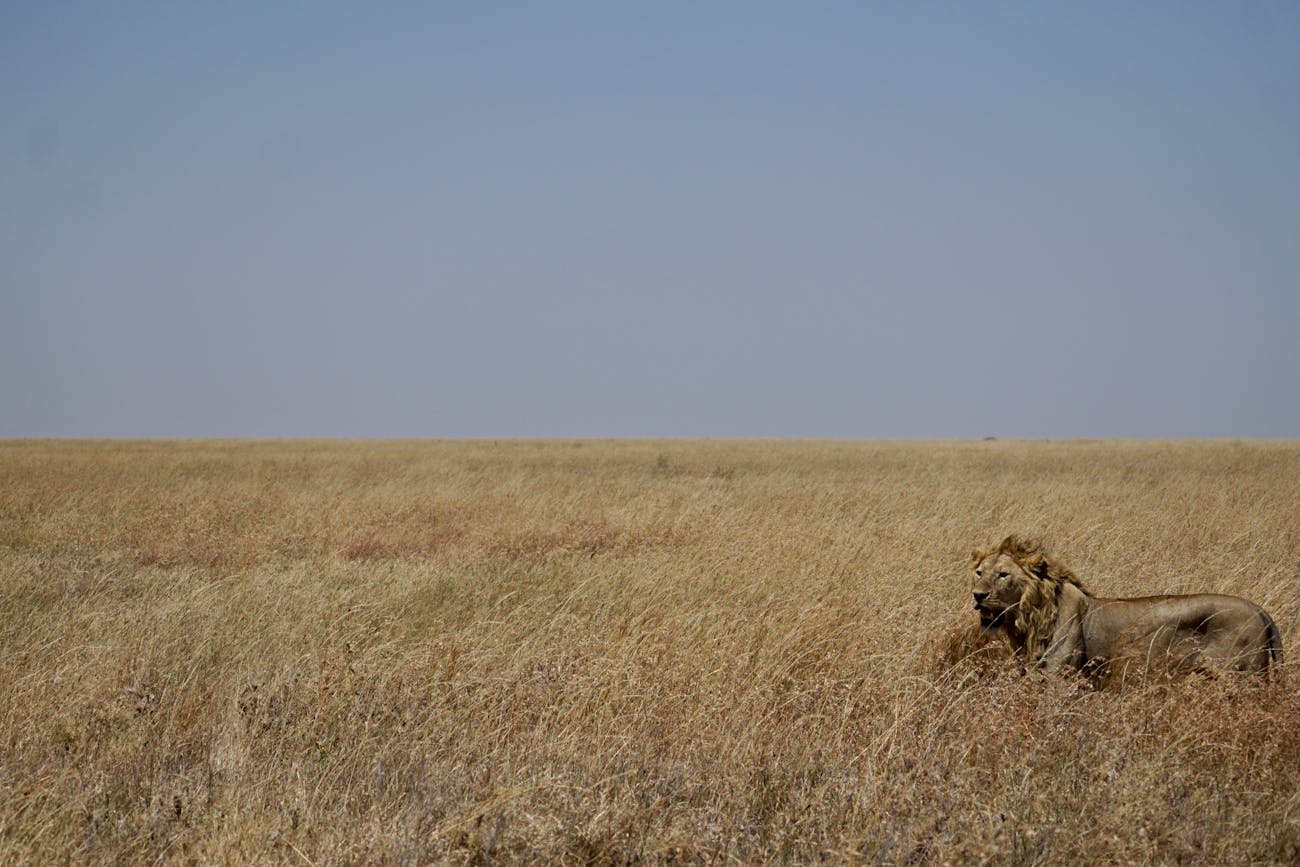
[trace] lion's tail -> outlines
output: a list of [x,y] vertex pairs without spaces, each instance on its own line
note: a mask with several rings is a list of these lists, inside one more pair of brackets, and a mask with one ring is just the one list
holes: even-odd
[[1259,613],[1265,625],[1272,665],[1281,666],[1283,662],[1283,649],[1280,634],[1276,624],[1268,613],[1260,609]]

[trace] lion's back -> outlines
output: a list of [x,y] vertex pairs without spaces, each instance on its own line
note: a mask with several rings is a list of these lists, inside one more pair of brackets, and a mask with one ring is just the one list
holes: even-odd
[[1209,666],[1246,671],[1263,671],[1274,661],[1280,661],[1280,646],[1272,620],[1260,607],[1243,598],[1225,594],[1204,593],[1187,595],[1167,595],[1114,599],[1094,598],[1083,626],[1088,655],[1095,658],[1140,660],[1145,666],[1167,665],[1179,668],[1198,668]]

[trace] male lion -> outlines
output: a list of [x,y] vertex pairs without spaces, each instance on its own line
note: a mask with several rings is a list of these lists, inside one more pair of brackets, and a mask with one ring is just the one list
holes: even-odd
[[1168,595],[1121,599],[1093,597],[1070,570],[1048,557],[1037,543],[1011,535],[990,551],[972,551],[972,592],[984,632],[1001,631],[1017,654],[1023,653],[1029,663],[1049,671],[1067,667],[1099,677],[1125,671],[1131,664],[1142,670],[1157,666],[1173,670],[1203,670],[1216,668],[1244,672],[1266,672],[1271,664],[1282,664],[1282,644],[1274,621],[1261,607],[1239,597],[1216,594]]

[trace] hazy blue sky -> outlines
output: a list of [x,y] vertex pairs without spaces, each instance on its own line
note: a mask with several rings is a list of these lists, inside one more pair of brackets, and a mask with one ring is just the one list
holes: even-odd
[[872,3],[3,3],[0,27],[0,436],[807,436],[852,437],[1300,436],[1300,2]]

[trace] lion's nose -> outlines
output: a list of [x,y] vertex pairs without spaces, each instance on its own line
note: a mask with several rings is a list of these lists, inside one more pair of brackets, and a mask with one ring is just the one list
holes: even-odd
[[987,598],[989,594],[986,592],[973,592],[976,607],[981,606]]

